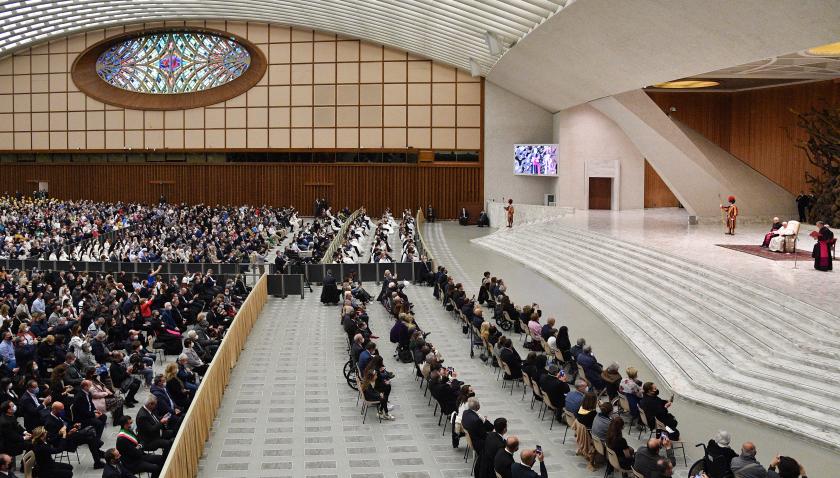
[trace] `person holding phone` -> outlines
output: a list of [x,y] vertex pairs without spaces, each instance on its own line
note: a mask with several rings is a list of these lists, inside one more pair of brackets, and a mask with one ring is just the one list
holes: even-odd
[[[511,467],[511,478],[547,478],[548,476],[546,467],[544,463],[544,455],[540,446],[539,445],[534,449],[529,449],[521,451],[520,456],[521,463],[513,463]],[[531,469],[537,460],[540,464],[540,472],[539,474]]]
[[659,391],[656,385],[651,382],[647,382],[642,386],[643,396],[639,403],[639,407],[644,414],[645,412],[649,424],[653,426],[657,419],[667,428],[665,430],[668,434],[668,438],[675,441],[679,441],[680,433],[677,427],[678,423],[675,417],[668,411],[673,403],[673,394],[668,402],[659,397]]

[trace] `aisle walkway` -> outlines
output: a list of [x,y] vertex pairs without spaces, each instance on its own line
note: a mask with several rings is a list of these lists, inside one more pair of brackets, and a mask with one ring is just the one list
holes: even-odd
[[[320,305],[317,293],[303,299],[270,299],[234,372],[201,465],[200,476],[213,478],[303,476],[418,478],[423,477],[468,477],[470,472],[463,459],[465,440],[457,450],[452,448],[449,433],[443,436],[426,398],[417,388],[411,365],[398,363],[390,357],[394,348],[386,339],[391,322],[380,305],[370,304],[371,328],[383,338],[378,341],[387,366],[398,375],[393,382],[392,402],[398,406],[391,412],[397,420],[379,424],[373,412],[369,413],[367,423],[362,426],[355,394],[345,383],[341,370],[346,359],[346,342],[338,323],[336,307]],[[549,432],[549,420],[539,423],[536,411],[528,410],[529,399],[522,401],[522,389],[502,391],[495,377],[495,370],[485,366],[478,358],[470,359],[468,342],[458,326],[433,298],[429,288],[410,286],[405,289],[413,302],[420,326],[432,332],[428,339],[447,356],[447,365],[455,367],[462,379],[473,385],[482,404],[481,413],[492,417],[504,416],[509,419],[511,433],[520,436],[524,448],[540,444],[546,451],[548,467],[552,476],[575,477],[603,476],[603,471],[587,472],[583,460],[574,456],[573,437],[561,444],[564,427],[557,425]]]

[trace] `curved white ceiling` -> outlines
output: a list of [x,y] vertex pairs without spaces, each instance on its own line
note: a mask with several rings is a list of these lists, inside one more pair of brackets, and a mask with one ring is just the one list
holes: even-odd
[[514,44],[572,0],[183,0],[176,1],[156,0],[19,0],[15,1],[0,1],[0,56],[54,38],[90,29],[130,23],[166,20],[219,19],[288,24],[336,33],[379,43],[469,70],[471,58],[476,59],[486,74],[498,58],[489,53],[484,37],[486,31],[494,32],[507,45]]

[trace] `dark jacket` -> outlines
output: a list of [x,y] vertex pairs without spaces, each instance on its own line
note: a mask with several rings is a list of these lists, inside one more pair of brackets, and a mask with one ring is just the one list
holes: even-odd
[[503,448],[497,452],[494,462],[494,471],[500,474],[504,478],[511,478],[511,468],[514,462],[513,455]]
[[165,426],[150,412],[143,406],[138,412],[136,419],[136,423],[139,441],[142,443],[148,443],[162,438],[161,432]]
[[493,429],[493,425],[489,421],[482,418],[473,410],[468,409],[464,411],[462,419],[462,426],[469,435],[473,446],[477,454],[483,453],[487,432]]
[[545,466],[544,462],[539,462],[540,472],[539,474],[534,471],[530,468],[520,463],[514,463],[511,467],[511,478],[540,478],[538,477],[546,478],[548,477],[547,470]]
[[558,408],[558,412],[562,413],[562,410],[565,406],[565,396],[570,390],[569,384],[550,374],[546,373],[542,377],[539,382],[540,387],[548,396],[554,406]]
[[481,462],[479,465],[479,478],[495,478],[495,473],[494,466],[497,453],[501,450],[505,448],[505,442],[504,438],[494,431],[486,434],[486,438],[483,453],[481,453]]
[[103,470],[102,478],[138,478],[134,474],[129,471],[123,464],[118,462],[116,465],[106,463]]

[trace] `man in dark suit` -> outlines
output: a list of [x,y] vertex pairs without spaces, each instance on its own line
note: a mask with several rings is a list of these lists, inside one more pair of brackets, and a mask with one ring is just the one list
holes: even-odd
[[653,427],[657,419],[668,428],[668,435],[671,440],[679,441],[680,435],[677,428],[678,424],[677,419],[668,411],[672,404],[673,397],[668,402],[659,397],[659,391],[656,385],[650,381],[643,384],[643,396],[639,403],[640,410],[645,413],[649,424]]
[[104,429],[107,417],[96,409],[92,401],[92,397],[89,392],[93,382],[84,379],[81,383],[80,391],[75,395],[73,405],[73,419],[84,427],[91,426],[96,432],[97,439],[101,439]]
[[5,454],[0,454],[0,478],[17,478],[14,472],[14,467],[12,463],[12,456]]
[[495,478],[494,464],[497,453],[501,450],[505,448],[506,443],[503,435],[507,433],[507,420],[504,418],[497,418],[494,422],[494,431],[486,434],[484,450],[481,454],[481,462],[479,466],[480,473],[478,478]]
[[511,468],[514,462],[514,454],[518,451],[519,443],[518,437],[514,436],[508,436],[505,447],[497,452],[494,462],[494,471],[504,478],[511,478]]
[[466,208],[462,208],[459,214],[459,218],[458,220],[460,225],[464,226],[469,224],[470,215]]
[[102,478],[138,478],[133,474],[121,463],[121,454],[116,448],[110,448],[105,453],[106,463],[103,472]]
[[487,432],[493,429],[492,423],[485,417],[480,417],[477,412],[480,410],[480,402],[474,397],[470,397],[467,402],[467,410],[464,411],[462,419],[462,428],[468,433],[477,456],[474,471],[476,476],[479,476],[479,465],[482,460],[482,454],[484,449]]
[[540,379],[539,383],[541,390],[547,394],[551,402],[557,409],[557,418],[559,420],[565,406],[565,400],[566,394],[570,392],[570,387],[566,381],[567,377],[560,367],[552,363],[548,370]]
[[120,431],[117,436],[116,443],[116,447],[122,458],[123,465],[130,471],[134,473],[143,473],[147,472],[151,473],[152,478],[158,478],[164,462],[164,456],[144,452],[143,448],[138,439],[132,430],[133,421],[131,417],[126,414],[119,418]]
[[[544,463],[544,454],[539,450],[523,450],[520,455],[521,463],[514,463],[511,467],[511,478],[548,478],[547,470]],[[534,471],[531,468],[538,459],[540,466],[540,474],[538,474]]]
[[164,438],[165,427],[169,420],[169,416],[165,415],[159,419],[155,416],[154,411],[157,405],[157,398],[149,395],[144,406],[140,408],[136,420],[139,439],[145,450],[152,451],[159,449],[163,449],[163,457],[167,456],[172,445],[173,439]]
[[82,427],[80,423],[69,424],[64,418],[64,405],[60,402],[54,402],[51,406],[51,411],[45,418],[44,423],[44,427],[47,433],[47,443],[60,450],[71,451],[86,443],[94,460],[94,469],[101,469],[104,465],[102,461],[104,453],[99,447],[104,443],[97,438],[95,430],[91,427]]
[[37,380],[30,380],[27,384],[27,390],[20,396],[19,403],[24,422],[24,427],[30,432],[39,426],[43,425],[45,416],[49,413],[45,405],[49,405],[51,401],[50,397],[45,398],[43,404],[38,397],[40,391]]
[[519,380],[522,376],[522,359],[518,352],[513,348],[511,339],[506,338],[504,344],[500,344],[500,358],[510,369],[511,374],[509,375],[505,374],[505,380]]
[[435,213],[434,209],[431,204],[429,204],[426,210],[426,212],[425,217],[427,222],[431,222],[431,223],[435,222]]

